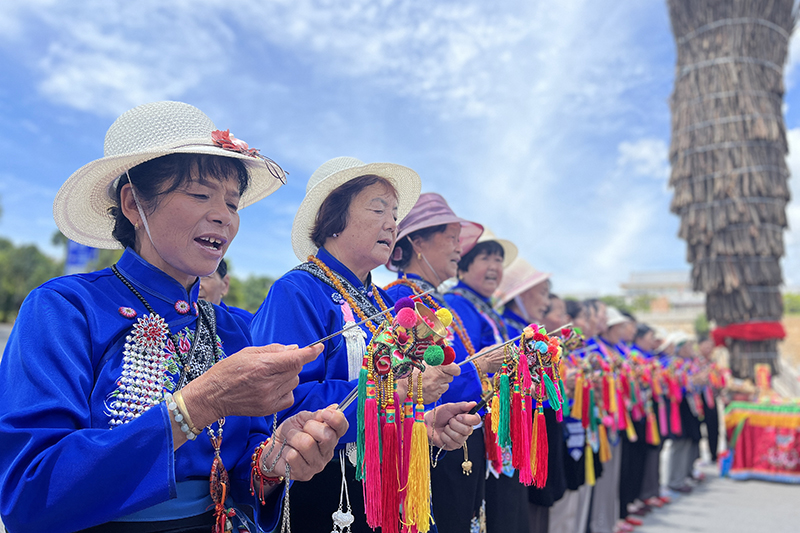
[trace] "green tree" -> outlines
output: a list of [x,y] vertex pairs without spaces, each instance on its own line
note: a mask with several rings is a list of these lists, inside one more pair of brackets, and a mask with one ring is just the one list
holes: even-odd
[[784,310],[786,314],[800,314],[800,294],[794,293],[787,293],[783,295]]
[[620,296],[612,295],[606,295],[608,296],[603,296],[597,299],[603,302],[607,305],[615,307],[621,311],[632,312],[632,308],[626,303],[624,297]]
[[0,237],[0,321],[5,322],[15,317],[23,301],[30,291],[50,279],[63,274],[63,263],[55,260],[44,254],[35,245],[16,246],[9,240]]

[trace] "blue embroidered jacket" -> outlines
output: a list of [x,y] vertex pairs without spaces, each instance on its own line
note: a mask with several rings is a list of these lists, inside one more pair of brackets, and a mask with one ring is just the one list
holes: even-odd
[[[451,308],[455,310],[459,315],[469,335],[475,349],[477,353],[484,348],[504,341],[504,339],[494,332],[499,328],[496,324],[490,323],[491,317],[486,316],[482,313],[467,299],[459,295],[449,291],[445,296],[445,299]],[[455,287],[469,291],[481,300],[491,307],[490,299],[479,294],[466,284],[460,281]]]
[[[476,367],[469,363],[461,366],[461,374],[453,379],[448,389],[440,398],[439,403],[446,403],[466,401],[480,401],[482,393],[482,387]],[[455,352],[455,363],[462,361],[469,355],[460,338],[454,331],[452,325],[448,329],[448,342],[453,348]],[[396,302],[402,297],[412,297],[415,293],[411,287],[401,284],[397,284],[387,289],[388,295]],[[430,294],[439,305],[451,309],[444,297],[437,292]],[[419,275],[408,273],[399,272],[398,278],[400,279],[404,276],[413,282],[423,280]]]
[[[134,294],[108,268],[97,272],[56,278],[32,291],[23,303],[0,364],[0,514],[9,531],[68,532],[116,520],[131,521],[171,520],[202,514],[212,505],[208,482],[214,451],[205,434],[173,451],[170,413],[163,402],[157,403],[136,417],[119,416],[128,407],[118,404],[143,402],[136,387],[121,395],[124,345],[135,323],[148,312]],[[199,284],[195,284],[189,293],[179,283],[128,249],[117,264],[121,273],[136,287],[179,339],[178,351],[189,342],[185,334],[194,332],[196,321],[195,309]],[[279,508],[262,508],[248,492],[252,449],[267,436],[268,426],[264,418],[227,417],[220,455],[230,474],[232,499],[238,504],[253,505],[260,525],[268,530],[276,525]],[[249,333],[228,313],[215,306],[218,338],[225,353],[232,354],[251,344]],[[166,372],[160,380],[169,391],[177,380]],[[180,372],[180,358],[169,356],[177,366],[171,369]]]
[[[342,298],[335,289],[309,272],[296,269],[288,272],[273,284],[251,323],[251,332],[255,345],[266,345],[271,343],[294,344],[304,347],[343,328],[344,322],[341,306]],[[316,360],[305,365],[299,376],[300,384],[294,391],[294,405],[289,409],[280,413],[280,419],[303,410],[317,410],[342,401],[357,385],[358,379],[349,380],[346,343],[343,334],[324,342],[324,350]],[[344,265],[322,247],[316,256],[333,271],[344,277],[354,288],[371,301],[375,308],[380,308],[371,289],[370,276],[366,286]],[[355,401],[345,412],[351,426],[339,442],[339,449],[349,442],[356,442],[357,423]],[[391,307],[394,302],[384,291],[378,288],[386,306]],[[366,332],[368,345],[372,335],[366,324],[360,327]],[[355,319],[361,321],[356,314]]]

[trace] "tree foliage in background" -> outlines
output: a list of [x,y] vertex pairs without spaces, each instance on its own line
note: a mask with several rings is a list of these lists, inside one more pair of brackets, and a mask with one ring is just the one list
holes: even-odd
[[784,310],[786,314],[800,314],[800,294],[794,293],[785,293],[783,296]]
[[50,279],[63,274],[63,263],[55,260],[44,254],[34,245],[17,246],[7,239],[0,238],[0,322],[6,322],[15,318],[23,301],[30,291]]
[[621,311],[632,313],[636,310],[633,307],[626,303],[624,296],[612,295],[607,296],[603,296],[598,299],[606,304],[606,305],[614,307]]
[[273,278],[265,276],[257,276],[251,275],[244,279],[241,279],[231,275],[229,292],[224,299],[225,303],[228,305],[245,309],[253,313],[257,311],[267,294],[274,280]]

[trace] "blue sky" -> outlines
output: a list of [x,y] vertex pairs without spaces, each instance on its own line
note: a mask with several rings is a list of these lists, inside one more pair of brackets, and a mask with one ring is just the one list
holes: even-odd
[[[631,271],[687,268],[684,243],[677,238],[678,218],[669,212],[668,172],[669,106],[676,53],[665,2],[632,0],[496,1],[349,0],[345,2],[302,0],[215,2],[205,0],[156,2],[26,0],[0,3],[0,234],[20,243],[34,242],[55,255],[48,241],[55,230],[51,203],[61,183],[82,165],[101,156],[104,133],[118,115],[136,105],[162,99],[182,100],[201,108],[222,130],[227,128],[290,171],[289,184],[260,203],[243,210],[240,234],[228,252],[236,273],[279,275],[296,264],[288,236],[309,175],[325,160],[342,155],[408,165],[422,176],[423,190],[443,193],[458,214],[486,224],[499,236],[513,240],[533,266],[552,273],[556,292],[615,292]],[[792,152],[788,161],[796,176],[800,170],[800,93],[795,82],[800,45],[796,37],[787,71],[786,118]],[[800,285],[800,233],[788,231],[784,273],[788,285]],[[789,204],[790,224],[800,229],[800,207]]]

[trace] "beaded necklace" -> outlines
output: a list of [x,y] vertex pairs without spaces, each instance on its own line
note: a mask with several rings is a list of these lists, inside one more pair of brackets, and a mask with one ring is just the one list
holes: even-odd
[[[377,333],[377,328],[373,323],[357,304],[336,275],[335,276],[328,266],[318,258],[314,256],[309,256],[307,260],[318,266],[322,271],[330,282],[334,287],[361,319],[366,321],[366,324],[374,337]],[[382,312],[388,309],[383,300],[377,287],[372,283],[371,285],[372,291],[379,306]],[[391,313],[386,313],[391,320]]]
[[[235,510],[224,508],[224,503],[229,491],[229,476],[220,456],[220,449],[222,441],[223,428],[225,421],[224,417],[218,420],[218,430],[216,435],[210,423],[206,428],[214,453],[210,475],[210,494],[215,505],[215,511],[214,515],[215,523],[213,531],[219,533],[229,530],[230,520],[235,514]],[[186,378],[191,377],[192,369],[191,355],[195,352],[196,347],[203,342],[200,339],[200,322],[202,321],[208,330],[210,341],[213,346],[214,362],[218,362],[220,358],[220,351],[215,342],[216,332],[216,322],[213,316],[207,316],[203,305],[198,305],[198,311],[199,315],[190,353],[190,359],[187,359],[181,372],[181,378],[176,390],[186,384]],[[166,323],[155,311],[144,297],[118,269],[115,263],[111,268],[116,277],[135,295],[150,313],[151,318],[158,318],[163,325],[161,329],[163,333],[171,338],[173,343],[177,346],[178,340],[170,331]]]

